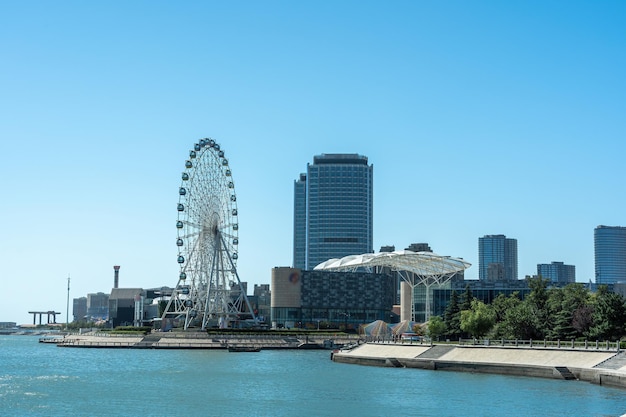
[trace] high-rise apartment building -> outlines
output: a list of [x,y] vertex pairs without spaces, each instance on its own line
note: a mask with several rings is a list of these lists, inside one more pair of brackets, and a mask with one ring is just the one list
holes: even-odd
[[483,237],[479,238],[479,280],[488,281],[503,281],[518,280],[517,240],[508,238],[504,235],[486,235]]
[[613,284],[620,281],[626,281],[626,227],[616,226],[609,226],[599,225],[594,230],[595,273],[595,280],[596,284]]
[[553,262],[550,264],[537,264],[537,275],[549,280],[553,283],[573,283],[576,281],[575,276],[575,266],[571,265],[566,265],[562,262]]
[[307,164],[307,173],[301,175],[294,185],[294,244],[293,267],[308,270],[329,259],[355,254],[369,253],[373,252],[373,165],[368,165],[368,158],[357,154],[324,154],[315,156],[312,164]]

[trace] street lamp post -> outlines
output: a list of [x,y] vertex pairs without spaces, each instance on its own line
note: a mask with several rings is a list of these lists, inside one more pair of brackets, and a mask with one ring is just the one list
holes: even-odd
[[66,331],[69,330],[69,306],[70,286],[70,276],[68,273],[67,284],[67,294],[66,313]]
[[350,313],[342,312],[339,313],[339,314],[344,316],[344,331],[347,330],[347,321],[350,317]]

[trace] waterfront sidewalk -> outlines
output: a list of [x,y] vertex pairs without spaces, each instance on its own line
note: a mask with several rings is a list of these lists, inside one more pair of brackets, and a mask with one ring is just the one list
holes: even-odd
[[337,362],[377,366],[383,366],[490,373],[565,379],[578,379],[600,384],[626,388],[626,352],[622,351],[568,349],[564,348],[522,347],[500,347],[476,345],[452,345],[448,344],[434,345],[412,345],[388,343],[367,343],[348,350],[341,350],[334,352],[332,359]]

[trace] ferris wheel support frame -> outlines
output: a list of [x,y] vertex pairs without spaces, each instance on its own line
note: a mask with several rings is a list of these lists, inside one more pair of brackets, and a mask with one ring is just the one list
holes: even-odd
[[396,270],[397,274],[401,277],[402,280],[408,283],[411,291],[411,295],[410,312],[412,321],[416,321],[416,315],[414,298],[415,296],[415,287],[422,285],[426,288],[425,309],[425,322],[428,322],[431,316],[431,302],[432,304],[431,295],[431,288],[434,286],[440,286],[449,282],[457,272],[448,273],[440,275],[431,275],[423,276],[407,270]]
[[[212,288],[211,284],[215,282],[212,277],[225,269],[223,264],[224,260],[223,256],[213,256],[220,261],[214,263],[209,278],[204,309],[204,315],[202,325],[203,331],[207,327],[211,319],[218,318],[218,327],[228,327],[228,321],[230,316],[237,316],[242,314],[242,308],[244,304],[252,318],[253,324],[258,324],[258,319],[249,301],[230,252],[226,246],[223,236],[218,232],[216,236],[218,243],[213,250],[217,253],[223,251],[226,255],[230,268],[236,279],[236,284],[240,292],[238,297],[232,304],[232,308],[228,308],[232,298],[229,297],[232,291],[232,285],[230,289],[222,288]],[[209,309],[211,305],[218,309],[222,307],[223,311],[213,310]],[[227,321],[220,323],[220,319]],[[216,300],[212,303],[210,301],[211,299]]]

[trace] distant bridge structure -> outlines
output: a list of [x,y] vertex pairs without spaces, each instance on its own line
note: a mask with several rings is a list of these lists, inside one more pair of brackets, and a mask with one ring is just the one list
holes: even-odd
[[[47,324],[57,324],[56,319],[56,315],[60,315],[61,313],[60,312],[56,312],[53,310],[51,311],[30,311],[27,313],[32,314],[33,314],[33,325],[37,325],[36,320],[37,315],[39,315],[39,325],[42,325],[42,317],[43,315],[47,315]],[[52,316],[52,320],[51,322],[51,318]]]

